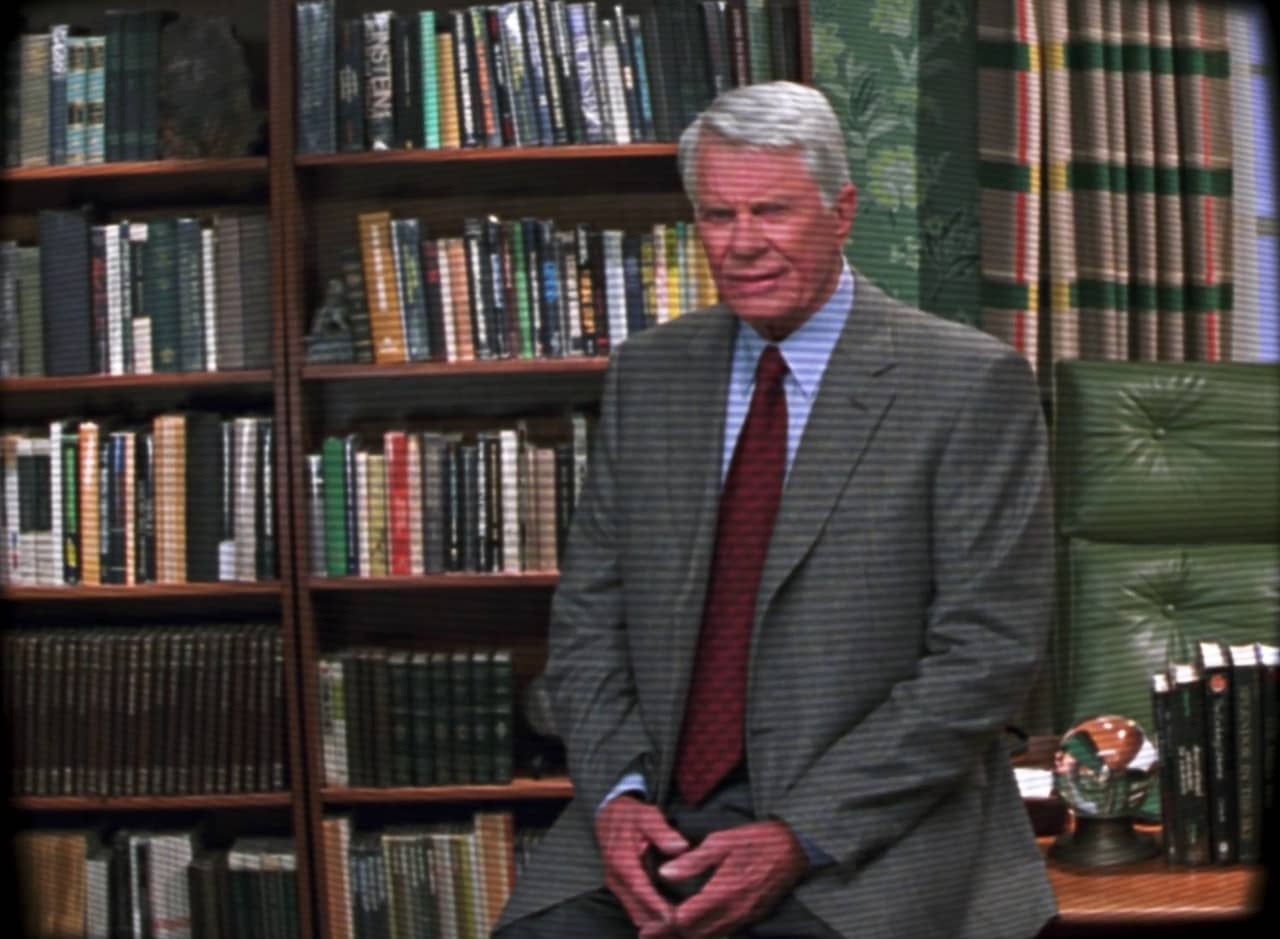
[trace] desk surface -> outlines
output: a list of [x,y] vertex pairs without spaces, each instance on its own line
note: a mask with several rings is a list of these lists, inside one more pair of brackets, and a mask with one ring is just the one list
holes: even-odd
[[[1235,865],[1231,866],[1186,868],[1169,866],[1161,857],[1135,864],[1094,870],[1066,866],[1047,860],[1049,876],[1059,904],[1061,922],[1074,925],[1139,923],[1146,925],[1241,918],[1256,912],[1260,906],[1265,874],[1260,867]],[[1052,837],[1040,837],[1038,841],[1043,852],[1047,852]]]

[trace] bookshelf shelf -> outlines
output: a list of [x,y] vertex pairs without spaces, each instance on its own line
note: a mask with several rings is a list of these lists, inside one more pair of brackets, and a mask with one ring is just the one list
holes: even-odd
[[672,143],[640,143],[625,145],[575,145],[548,147],[508,147],[449,149],[398,149],[326,154],[303,154],[295,157],[296,165],[305,169],[321,167],[377,168],[397,164],[454,164],[508,163],[566,161],[613,161],[620,158],[670,160],[676,154],[676,145]]
[[77,812],[84,811],[101,812],[170,811],[175,812],[238,809],[252,810],[259,809],[289,808],[293,802],[290,792],[268,792],[264,793],[164,796],[122,796],[106,797],[84,796],[21,796],[12,798],[11,805],[15,810],[25,812]]
[[6,586],[0,594],[0,602],[44,602],[99,600],[130,602],[166,599],[209,600],[243,598],[279,597],[282,585],[277,581],[256,582],[200,583],[196,584],[154,584],[130,585],[23,587]]
[[102,164],[16,168],[0,170],[0,184],[4,193],[4,210],[8,212],[28,212],[49,204],[91,202],[100,208],[120,208],[145,203],[157,205],[192,204],[214,201],[237,202],[262,202],[267,199],[269,158],[263,156],[237,158],[114,162]]
[[510,375],[532,375],[547,377],[603,374],[607,368],[608,357],[594,357],[551,359],[510,359],[455,362],[419,362],[389,365],[345,364],[305,365],[302,369],[302,377],[305,381],[364,380],[378,380],[392,378],[422,378],[441,379],[471,377],[499,378]]
[[259,175],[265,179],[268,167],[267,157],[242,157],[178,160],[163,160],[16,168],[0,170],[0,182],[6,186],[51,181],[82,180],[165,179],[166,185],[181,181],[182,177],[204,177],[211,174],[225,176]]
[[326,805],[475,802],[539,800],[566,800],[572,796],[572,785],[567,777],[538,778],[516,778],[510,785],[488,785],[474,784],[416,788],[326,788],[322,790],[322,798]]
[[111,375],[97,374],[78,376],[0,378],[0,395],[45,394],[55,392],[140,391],[163,389],[171,390],[212,389],[259,386],[266,390],[271,387],[272,377],[269,370],[247,370],[241,371]]
[[553,587],[558,583],[558,572],[524,572],[520,573],[452,573],[415,576],[309,578],[308,585],[312,590],[320,592],[433,590],[472,590],[535,589]]
[[[1108,870],[1072,868],[1049,859],[1046,865],[1059,907],[1059,921],[1063,926],[1125,928],[1149,929],[1215,923],[1248,917],[1258,911],[1266,875],[1262,867],[1244,865],[1185,868],[1171,868],[1160,858]],[[1046,853],[1053,839],[1043,837],[1037,840]]]

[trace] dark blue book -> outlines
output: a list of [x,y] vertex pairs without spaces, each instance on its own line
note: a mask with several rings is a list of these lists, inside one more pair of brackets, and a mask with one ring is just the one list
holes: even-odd
[[549,57],[545,54],[539,38],[539,30],[537,14],[533,0],[519,0],[524,34],[526,38],[525,46],[529,80],[538,134],[537,141],[544,146],[552,146],[555,142],[552,126],[551,107],[547,81],[555,79],[549,66]]
[[559,357],[564,354],[564,334],[561,321],[561,290],[556,236],[553,221],[542,219],[535,225],[536,248],[542,311],[540,340],[543,356]]
[[205,366],[204,348],[205,344],[203,281],[202,272],[202,239],[200,221],[194,218],[178,218],[176,222],[177,244],[178,347],[179,355],[179,371],[202,371]]
[[105,161],[112,162],[123,159],[123,131],[125,82],[123,72],[126,12],[117,10],[109,10],[104,14],[105,28],[104,109],[104,145]]
[[93,371],[93,335],[91,319],[89,222],[86,210],[59,210],[41,210],[38,219],[46,375],[53,376],[89,374]]
[[393,14],[391,25],[391,40],[393,72],[394,147],[412,149],[422,146],[422,84],[420,43],[416,14]]
[[431,351],[424,282],[421,267],[421,252],[419,223],[417,219],[394,219],[391,223],[392,239],[404,321],[407,360],[412,361],[425,361],[431,358]]
[[67,24],[56,24],[49,27],[49,156],[49,165],[62,165],[67,163],[68,127],[68,98],[67,87],[69,56],[67,40],[70,32]]
[[350,17],[341,22],[338,33],[336,107],[337,130],[336,135],[336,145],[339,150],[348,152],[365,150],[364,53],[363,20],[359,17]]
[[297,0],[295,5],[296,131],[298,153],[333,153],[336,147],[334,0]]
[[582,143],[605,143],[604,110],[600,88],[602,76],[597,76],[591,44],[591,37],[585,3],[571,3],[566,6],[569,43],[573,60],[578,94],[579,109],[582,121]]
[[143,307],[150,320],[153,370],[157,372],[174,372],[182,370],[177,219],[163,218],[149,222],[144,258]]

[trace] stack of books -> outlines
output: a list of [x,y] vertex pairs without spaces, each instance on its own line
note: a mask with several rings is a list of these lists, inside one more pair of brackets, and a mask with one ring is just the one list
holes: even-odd
[[1166,856],[1171,864],[1196,865],[1260,862],[1265,819],[1275,808],[1277,731],[1280,694],[1280,647],[1262,643],[1230,645],[1212,641],[1200,641],[1195,662],[1178,663],[1152,677],[1152,698],[1160,756],[1161,813]]

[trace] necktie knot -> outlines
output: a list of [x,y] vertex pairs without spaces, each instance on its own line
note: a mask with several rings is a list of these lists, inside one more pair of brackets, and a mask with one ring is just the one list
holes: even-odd
[[787,373],[788,367],[785,359],[776,345],[771,344],[766,346],[758,361],[756,375],[756,383],[758,388],[768,389],[779,385]]

